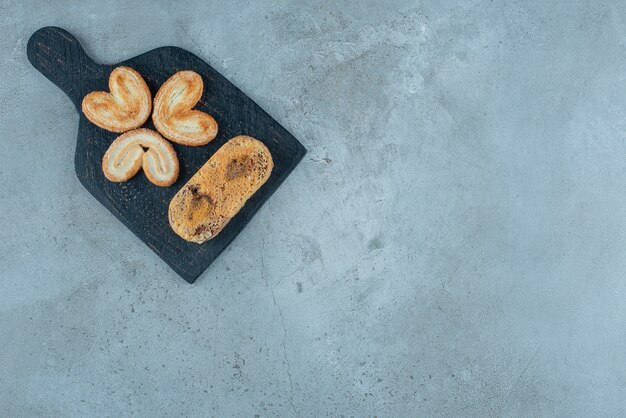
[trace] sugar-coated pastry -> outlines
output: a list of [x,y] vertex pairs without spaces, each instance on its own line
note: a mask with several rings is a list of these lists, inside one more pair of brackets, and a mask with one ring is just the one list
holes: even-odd
[[152,109],[152,98],[148,87],[141,75],[130,67],[119,66],[112,71],[109,78],[109,86],[110,92],[98,91],[91,92],[84,97],[82,103],[82,111],[89,120],[96,125],[109,131],[121,133],[138,128],[144,124],[149,117]]
[[179,173],[179,162],[175,151],[170,143],[164,139],[156,132],[149,129],[137,129],[121,135],[113,142],[103,157],[102,168],[107,179],[114,182],[121,182],[129,180],[142,168],[146,176],[153,184],[163,187],[170,186],[177,180]]
[[203,91],[203,82],[201,76],[192,71],[181,71],[171,76],[161,87],[154,98],[154,111],[152,117],[154,125],[159,132],[166,138],[176,143],[189,146],[199,146],[207,144],[216,137],[218,129],[217,121],[210,115],[193,108],[200,99]]

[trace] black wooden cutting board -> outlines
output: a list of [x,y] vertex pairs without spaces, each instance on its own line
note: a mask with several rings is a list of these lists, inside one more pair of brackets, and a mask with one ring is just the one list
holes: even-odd
[[[285,129],[242,92],[204,61],[186,50],[176,47],[161,47],[114,65],[97,64],[87,56],[77,40],[68,32],[58,27],[45,27],[35,32],[28,41],[27,54],[32,65],[68,95],[75,105],[80,117],[75,155],[75,171],[80,181],[89,192],[164,260],[175,271],[191,284],[210,265],[252,218],[261,206],[281,184],[306,153],[305,148]],[[119,65],[130,66],[142,75],[154,96],[162,84],[173,74],[182,70],[193,70],[202,76],[204,84],[203,96],[195,108],[210,114],[218,121],[219,131],[215,140],[203,147],[188,147],[172,143],[180,159],[180,175],[174,186],[163,188],[152,185],[141,171],[127,183],[112,183],[105,178],[102,171],[102,157],[115,138],[119,135],[100,128],[88,121],[81,112],[81,101],[88,92],[99,90],[108,91],[108,79],[112,70]],[[274,168],[269,179],[248,201],[242,209],[215,238],[202,244],[190,243],[177,236],[170,227],[167,214],[169,202],[176,193],[209,158],[221,146],[230,138],[245,134],[261,140],[271,152],[274,162]],[[153,129],[151,119],[143,126]]]

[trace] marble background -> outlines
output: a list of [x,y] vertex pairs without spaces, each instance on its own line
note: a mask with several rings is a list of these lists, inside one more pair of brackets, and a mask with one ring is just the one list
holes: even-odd
[[[0,0],[0,143],[0,410],[4,416],[389,416],[624,416],[626,405],[626,3],[614,1],[416,1],[240,1],[137,2]],[[183,281],[81,187],[72,170],[78,115],[66,96],[30,66],[24,49],[31,32],[49,24],[72,31],[96,62],[114,63],[163,45],[178,45],[202,57],[258,103],[308,147],[310,153],[230,247],[192,286]]]

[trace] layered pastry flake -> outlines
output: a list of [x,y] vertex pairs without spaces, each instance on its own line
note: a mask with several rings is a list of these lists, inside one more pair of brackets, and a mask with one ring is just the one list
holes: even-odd
[[141,127],[149,118],[152,108],[152,99],[150,91],[142,76],[131,68],[122,66],[114,69],[111,73],[109,79],[109,86],[110,92],[100,91],[91,92],[84,97],[82,103],[82,110],[88,120],[100,127],[109,131],[120,133]]
[[107,179],[114,182],[121,182],[129,180],[142,168],[149,181],[158,186],[164,187],[172,185],[177,179],[179,174],[179,162],[175,151],[170,143],[164,139],[156,132],[149,129],[137,129],[121,135],[113,142],[103,157],[102,168]]
[[162,85],[154,99],[154,109],[152,117],[156,129],[166,138],[176,143],[188,146],[202,146],[214,139],[218,131],[218,125],[214,118],[208,114],[193,108],[201,98],[203,91],[203,82],[200,75],[192,71],[182,71],[173,75]]

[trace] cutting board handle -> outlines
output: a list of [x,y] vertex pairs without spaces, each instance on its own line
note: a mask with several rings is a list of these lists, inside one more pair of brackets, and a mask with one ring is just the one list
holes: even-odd
[[103,68],[92,60],[85,52],[75,37],[65,30],[57,27],[44,27],[33,33],[28,42],[27,49],[27,56],[32,65],[45,76],[65,92],[80,110],[82,99],[87,92],[82,91],[85,80],[93,78],[102,78]]

